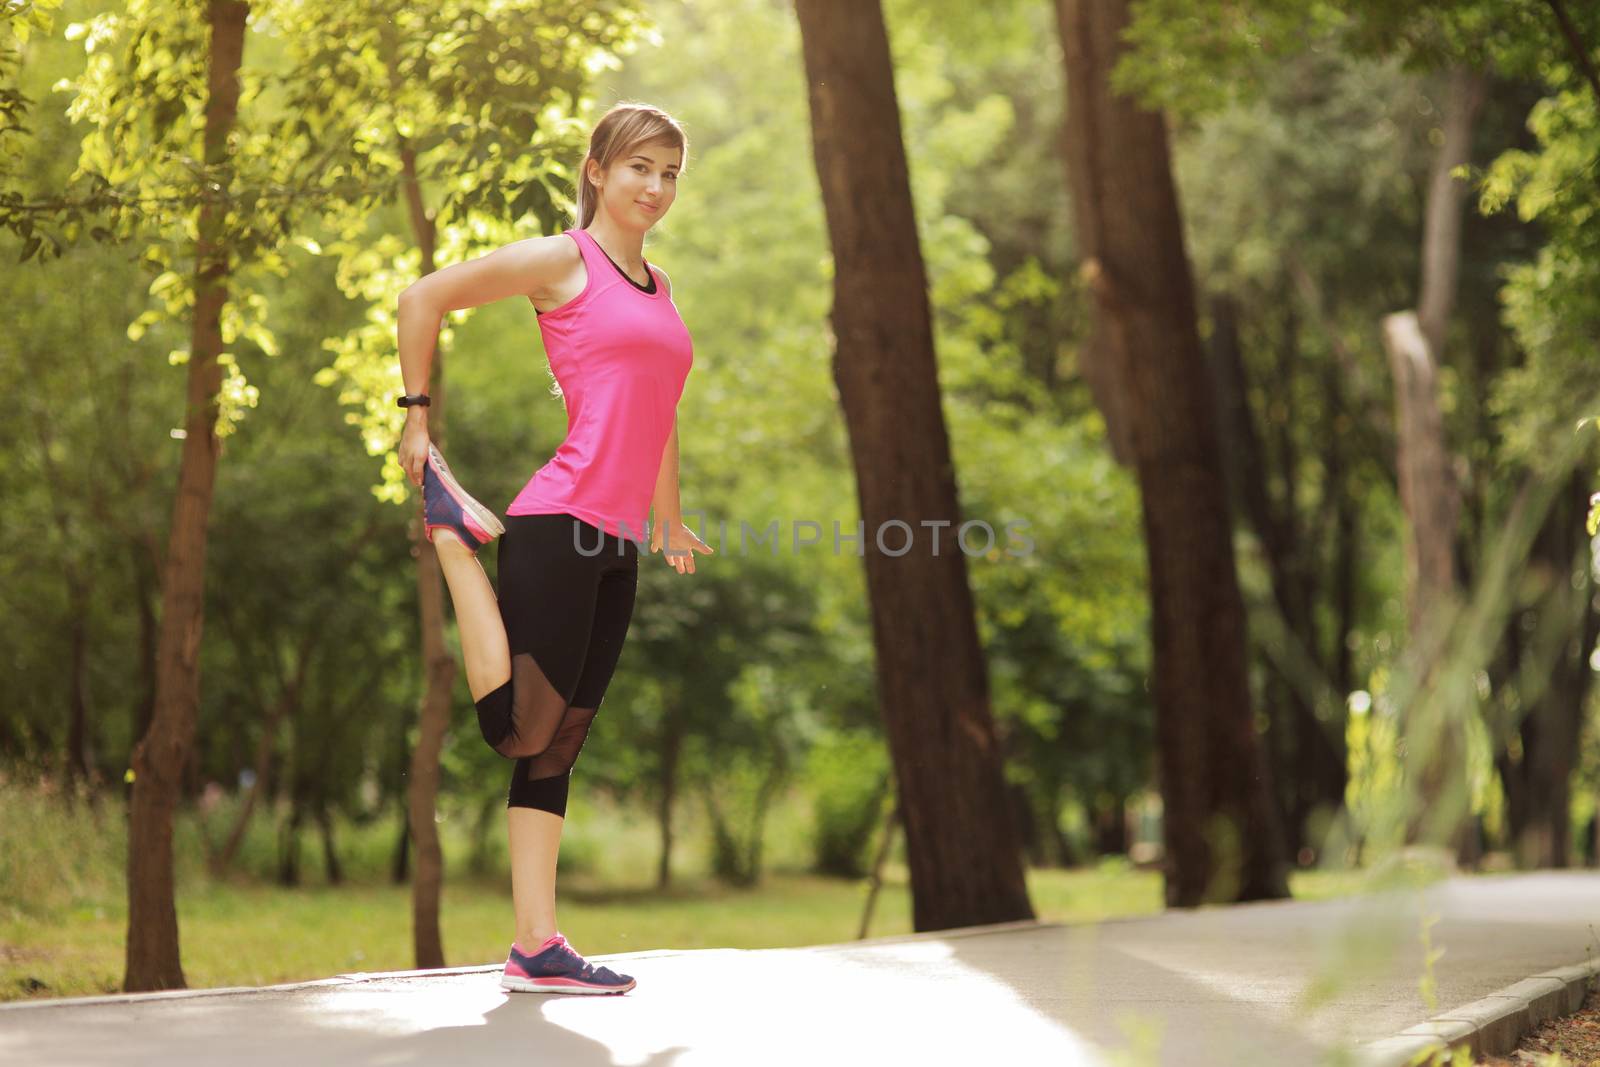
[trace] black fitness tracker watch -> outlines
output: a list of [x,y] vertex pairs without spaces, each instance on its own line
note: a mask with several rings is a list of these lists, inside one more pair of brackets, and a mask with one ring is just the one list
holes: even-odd
[[431,404],[431,399],[428,394],[424,393],[418,394],[407,394],[397,399],[397,406],[404,408],[408,408],[412,406],[419,406],[426,407]]

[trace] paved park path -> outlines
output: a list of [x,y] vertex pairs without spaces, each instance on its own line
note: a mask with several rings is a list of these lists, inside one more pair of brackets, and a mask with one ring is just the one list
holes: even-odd
[[[1272,902],[1081,925],[1021,923],[793,949],[656,951],[592,957],[638,978],[627,995],[595,997],[502,993],[498,965],[444,971],[349,975],[290,986],[37,1002],[0,1006],[0,1064],[36,1067],[63,1065],[319,1065],[552,1064],[591,1067],[678,1065],[1027,1065],[1304,1065],[1341,1063],[1339,1051],[1389,1037],[1542,973],[1600,959],[1600,872],[1551,872],[1448,880],[1417,890],[1322,902]],[[1424,1000],[1423,929],[1443,955],[1435,965],[1437,1004]],[[1304,999],[1312,989],[1326,993],[1318,1004]]]

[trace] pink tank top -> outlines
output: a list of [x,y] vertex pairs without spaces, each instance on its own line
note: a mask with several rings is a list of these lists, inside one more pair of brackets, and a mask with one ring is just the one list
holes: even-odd
[[583,229],[564,231],[579,245],[588,277],[581,294],[557,308],[537,315],[551,370],[565,397],[568,420],[567,435],[549,461],[539,468],[507,508],[507,515],[569,513],[617,537],[642,541],[662,458],[693,357],[691,336],[653,268],[645,261],[652,280],[648,289],[627,276]]

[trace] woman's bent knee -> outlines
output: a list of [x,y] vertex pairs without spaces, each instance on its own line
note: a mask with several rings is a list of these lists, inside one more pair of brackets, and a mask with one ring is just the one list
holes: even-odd
[[509,679],[474,702],[481,734],[488,745],[498,751],[509,742],[513,742],[513,693],[511,681]]

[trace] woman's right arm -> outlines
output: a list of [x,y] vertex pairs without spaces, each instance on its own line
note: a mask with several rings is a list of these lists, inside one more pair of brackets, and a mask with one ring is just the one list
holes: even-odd
[[[575,243],[561,235],[518,240],[481,257],[440,269],[419,279],[401,293],[398,302],[397,345],[405,391],[409,394],[426,393],[439,327],[445,312],[486,304],[507,297],[523,295],[532,299],[540,295],[569,267],[567,260],[578,253]],[[426,406],[409,406],[398,452],[398,460],[412,482],[420,486],[429,442]]]

